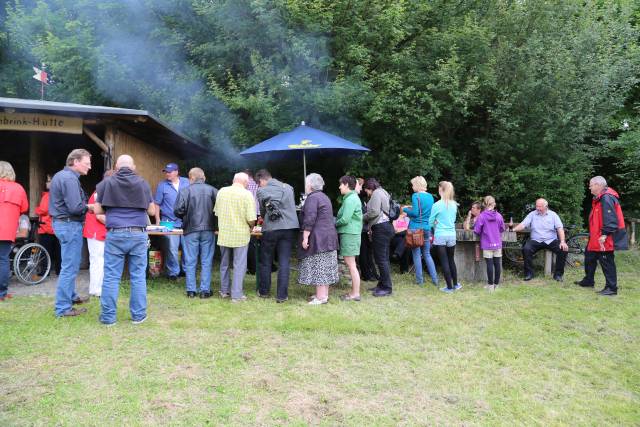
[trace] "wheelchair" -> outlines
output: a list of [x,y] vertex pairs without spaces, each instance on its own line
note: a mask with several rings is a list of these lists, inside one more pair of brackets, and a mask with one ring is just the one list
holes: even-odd
[[30,229],[26,237],[17,237],[10,254],[10,267],[12,272],[20,282],[26,285],[35,285],[44,281],[48,276],[52,266],[50,254],[43,246],[36,242],[36,236],[39,223],[38,218],[30,218]]

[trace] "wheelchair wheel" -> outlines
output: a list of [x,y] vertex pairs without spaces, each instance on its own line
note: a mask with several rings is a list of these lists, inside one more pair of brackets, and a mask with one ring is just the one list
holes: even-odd
[[45,248],[41,245],[36,243],[30,243],[21,247],[15,255],[13,262],[14,272],[19,281],[27,285],[33,285],[41,283],[49,274],[51,266],[51,259],[49,254]]

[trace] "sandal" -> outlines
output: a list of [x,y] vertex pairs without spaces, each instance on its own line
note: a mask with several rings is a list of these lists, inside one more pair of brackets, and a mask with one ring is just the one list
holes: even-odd
[[340,297],[340,300],[345,301],[357,301],[357,302],[361,301],[361,297],[359,296],[352,296],[349,294],[345,294]]
[[318,299],[315,297],[307,304],[312,305],[317,305],[326,304],[328,303],[328,299]]

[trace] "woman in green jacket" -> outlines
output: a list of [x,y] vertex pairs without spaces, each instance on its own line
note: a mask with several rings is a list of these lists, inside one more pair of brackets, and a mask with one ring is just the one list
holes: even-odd
[[362,225],[362,212],[360,200],[355,190],[356,180],[353,176],[344,176],[339,179],[339,189],[342,195],[342,203],[337,215],[336,226],[339,235],[340,243],[340,253],[349,269],[352,282],[352,289],[350,293],[342,296],[341,299],[345,301],[360,301],[360,278],[356,263],[356,256],[360,254],[360,249]]

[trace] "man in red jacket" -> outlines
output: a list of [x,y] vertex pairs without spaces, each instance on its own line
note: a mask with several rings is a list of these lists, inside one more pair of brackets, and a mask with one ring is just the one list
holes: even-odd
[[603,296],[612,296],[617,295],[617,276],[614,255],[614,250],[628,249],[624,219],[619,201],[619,196],[616,191],[608,187],[605,179],[601,176],[597,176],[590,179],[589,188],[593,196],[591,212],[589,218],[589,230],[590,236],[585,255],[585,278],[575,283],[583,287],[594,287],[594,275],[599,261],[606,281],[605,288],[597,293]]

